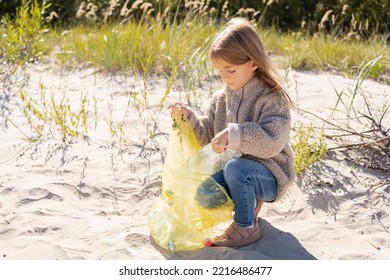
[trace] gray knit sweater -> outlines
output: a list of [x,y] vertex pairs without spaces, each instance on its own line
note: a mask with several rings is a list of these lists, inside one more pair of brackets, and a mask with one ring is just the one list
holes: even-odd
[[228,148],[234,150],[238,150],[242,153],[242,157],[258,161],[268,168],[273,174],[277,181],[277,197],[275,201],[280,200],[287,191],[288,187],[291,186],[295,178],[293,154],[289,145],[289,135],[291,128],[291,119],[288,101],[283,94],[273,92],[257,78],[253,78],[241,88],[233,91],[226,87],[224,91],[213,98],[209,107],[204,116],[197,116],[194,112],[190,110],[190,122],[201,145],[203,146],[209,143],[217,133],[228,127],[229,133],[228,144]]

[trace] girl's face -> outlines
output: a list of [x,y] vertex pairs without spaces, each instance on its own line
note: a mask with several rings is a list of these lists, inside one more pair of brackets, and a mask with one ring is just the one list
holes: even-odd
[[242,87],[250,80],[254,77],[255,72],[258,67],[251,61],[249,61],[243,64],[237,65],[232,64],[228,62],[221,58],[216,57],[211,60],[212,64],[218,69],[222,80],[231,90],[236,90]]

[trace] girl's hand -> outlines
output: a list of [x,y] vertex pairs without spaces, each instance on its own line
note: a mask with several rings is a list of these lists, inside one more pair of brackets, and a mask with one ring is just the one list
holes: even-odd
[[190,112],[188,108],[184,105],[174,102],[176,103],[172,103],[171,109],[171,113],[172,113],[177,110],[180,111],[180,112],[185,119],[187,119],[189,118]]
[[216,153],[220,154],[227,150],[228,142],[228,127],[217,134],[215,136],[211,141],[211,146],[213,151]]

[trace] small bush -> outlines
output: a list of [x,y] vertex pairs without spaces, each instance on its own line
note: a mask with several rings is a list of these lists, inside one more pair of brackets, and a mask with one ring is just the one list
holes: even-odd
[[291,146],[295,156],[295,166],[294,166],[297,176],[301,175],[302,171],[303,171],[315,162],[319,161],[323,158],[326,153],[327,149],[325,138],[322,130],[321,133],[317,139],[313,138],[315,133],[312,124],[305,126],[301,123],[297,128],[295,126],[296,133],[295,137],[292,138],[291,142]]

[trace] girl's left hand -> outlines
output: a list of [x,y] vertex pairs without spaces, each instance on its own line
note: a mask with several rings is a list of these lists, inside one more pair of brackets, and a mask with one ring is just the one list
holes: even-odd
[[212,149],[214,152],[219,154],[222,153],[227,150],[228,142],[228,130],[227,128],[215,135],[215,136],[211,141],[211,145]]

